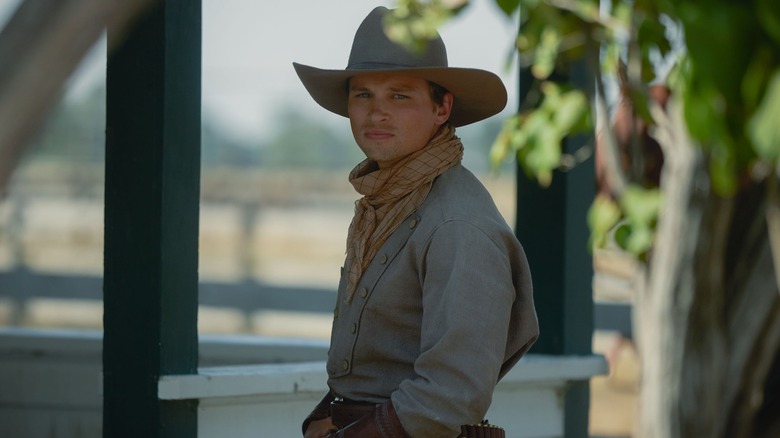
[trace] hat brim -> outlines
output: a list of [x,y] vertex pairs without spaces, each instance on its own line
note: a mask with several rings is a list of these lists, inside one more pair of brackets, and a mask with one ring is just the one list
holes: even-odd
[[464,126],[485,119],[502,111],[507,103],[507,92],[500,78],[491,72],[478,69],[446,67],[429,67],[413,68],[329,70],[293,63],[296,73],[311,96],[320,106],[338,115],[348,117],[347,99],[348,97],[347,82],[350,77],[365,73],[389,73],[425,79],[444,87],[454,95],[454,101],[449,122],[455,126]]

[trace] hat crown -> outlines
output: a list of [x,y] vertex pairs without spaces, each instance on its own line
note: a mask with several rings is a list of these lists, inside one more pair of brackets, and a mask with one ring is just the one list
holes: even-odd
[[383,23],[389,12],[388,8],[378,7],[371,11],[361,24],[355,35],[347,67],[343,70],[326,70],[293,62],[296,72],[309,93],[322,107],[338,115],[349,117],[347,83],[355,74],[374,73],[401,75],[420,78],[438,84],[453,94],[454,100],[449,121],[454,126],[463,126],[495,115],[503,109],[507,101],[506,90],[500,78],[491,72],[478,69],[449,67],[444,43],[439,35],[427,41],[421,51],[411,51],[391,41],[385,33]]
[[396,68],[448,67],[446,48],[442,39],[437,33],[435,38],[426,41],[421,51],[410,51],[405,47],[390,40],[385,32],[383,22],[389,10],[384,7],[377,7],[364,19],[356,32],[349,58],[347,70],[391,69]]

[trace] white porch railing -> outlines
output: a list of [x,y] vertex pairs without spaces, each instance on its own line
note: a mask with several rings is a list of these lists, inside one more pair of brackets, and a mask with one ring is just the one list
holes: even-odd
[[[203,337],[200,346],[201,363],[209,365],[200,368],[198,375],[164,376],[159,381],[158,394],[161,399],[199,399],[198,438],[285,437],[300,437],[300,422],[326,391],[325,357],[327,346],[326,342],[247,337]],[[0,329],[0,438],[36,437],[81,438],[100,437],[102,416],[101,373],[101,332],[75,332]],[[506,428],[508,437],[560,437],[563,433],[563,394],[566,382],[588,380],[593,376],[606,373],[607,365],[601,356],[563,357],[528,355],[499,383],[487,419]]]

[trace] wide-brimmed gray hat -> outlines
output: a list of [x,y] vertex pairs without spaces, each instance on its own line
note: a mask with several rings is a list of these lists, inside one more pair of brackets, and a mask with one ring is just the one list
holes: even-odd
[[449,122],[455,126],[462,126],[479,121],[496,114],[506,106],[507,92],[500,78],[491,72],[478,69],[449,67],[444,43],[440,36],[428,41],[421,52],[412,52],[390,40],[384,31],[383,20],[389,10],[384,7],[376,7],[362,22],[355,35],[347,67],[343,70],[329,70],[293,63],[295,70],[307,90],[317,103],[332,112],[348,118],[347,104],[348,94],[347,80],[351,77],[361,73],[390,73],[426,79],[445,88],[455,96]]

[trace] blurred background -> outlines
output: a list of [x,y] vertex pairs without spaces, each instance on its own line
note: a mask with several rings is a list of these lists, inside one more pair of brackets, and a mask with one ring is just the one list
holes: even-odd
[[[318,108],[300,84],[291,65],[293,61],[324,68],[344,68],[356,26],[376,4],[393,5],[391,1],[367,3],[363,0],[272,2],[245,0],[203,0],[202,155],[199,270],[203,293],[209,293],[199,312],[199,333],[243,336],[262,335],[328,339],[330,328],[329,305],[315,312],[292,303],[321,292],[325,298],[336,288],[345,250],[346,232],[357,196],[347,180],[348,171],[363,158],[351,137],[347,120]],[[14,172],[7,195],[0,200],[0,325],[99,330],[102,326],[103,211],[106,42],[101,39],[71,78],[61,99]],[[511,96],[506,111],[484,122],[458,130],[466,146],[465,164],[484,182],[510,225],[514,223],[515,205],[514,167],[510,162],[497,171],[488,166],[488,151],[505,118],[517,105],[516,66],[511,55],[517,23],[498,11],[494,1],[478,1],[440,32],[448,46],[450,65],[488,69],[502,76]],[[606,355],[612,367],[609,375],[592,380],[591,432],[600,436],[629,436],[633,425],[637,371],[630,333],[596,332],[593,349]],[[598,260],[597,298],[619,302],[631,301],[625,287],[634,267],[623,259],[609,259],[607,253]],[[0,29],[19,4],[19,0],[0,0]],[[264,296],[279,292],[290,305],[263,306]]]

